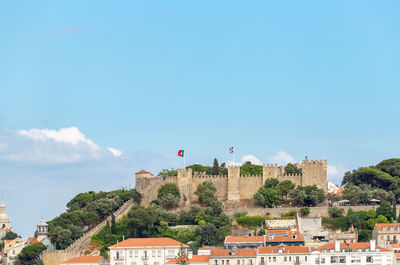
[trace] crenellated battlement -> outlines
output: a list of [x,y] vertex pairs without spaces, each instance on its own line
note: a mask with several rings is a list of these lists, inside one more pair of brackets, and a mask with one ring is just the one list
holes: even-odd
[[228,175],[210,175],[205,172],[193,172],[191,168],[179,169],[177,176],[169,176],[164,179],[157,177],[146,171],[142,170],[136,173],[136,188],[143,196],[143,203],[149,203],[156,198],[159,187],[166,183],[175,183],[178,187],[182,196],[181,201],[181,205],[190,205],[191,202],[197,202],[198,199],[194,192],[199,184],[206,181],[210,181],[216,186],[218,199],[224,202],[235,203],[230,205],[234,205],[241,200],[251,201],[255,192],[264,184],[266,179],[275,178],[280,181],[289,180],[296,185],[302,186],[315,185],[327,191],[327,184],[326,180],[327,174],[327,160],[312,160],[304,159],[302,162],[293,164],[298,168],[300,173],[285,173],[285,166],[274,164],[263,164],[263,175],[240,175],[240,166],[236,165],[231,165],[227,167],[228,171]]
[[264,176],[262,175],[240,175],[240,178],[261,178]]

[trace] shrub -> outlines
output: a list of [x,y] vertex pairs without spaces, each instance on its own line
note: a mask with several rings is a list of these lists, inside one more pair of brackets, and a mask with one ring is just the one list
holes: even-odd
[[335,218],[342,217],[344,213],[344,209],[342,208],[340,208],[335,206],[333,207],[329,207],[328,212],[330,216],[330,217]]
[[233,214],[234,218],[246,216],[247,215],[247,211],[235,211],[234,216]]
[[308,207],[302,207],[300,210],[300,215],[303,216],[308,216],[310,213],[310,208]]
[[285,218],[294,219],[297,213],[296,210],[292,210],[286,213],[282,213],[281,216],[283,218]]
[[236,220],[239,225],[243,226],[252,227],[256,227],[261,226],[264,222],[264,218],[261,216],[243,216],[241,217],[237,217]]

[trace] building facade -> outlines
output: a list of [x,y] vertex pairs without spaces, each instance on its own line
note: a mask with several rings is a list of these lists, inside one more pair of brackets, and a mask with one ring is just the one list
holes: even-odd
[[398,244],[400,239],[400,224],[398,223],[376,223],[374,227],[372,235],[372,239],[374,239],[377,243],[379,245],[383,246],[388,247],[392,244]]
[[131,238],[109,247],[110,251],[110,265],[165,265],[169,260],[177,258],[179,252],[182,251],[188,255],[189,250],[189,246],[188,246],[170,238]]
[[332,264],[355,265],[391,265],[395,264],[394,254],[392,250],[386,249],[376,245],[376,241],[372,240],[370,242],[350,243],[340,243],[340,241],[336,241],[335,243],[329,243],[324,245],[316,250],[312,251],[311,256],[311,265],[320,265],[324,264],[328,265]]

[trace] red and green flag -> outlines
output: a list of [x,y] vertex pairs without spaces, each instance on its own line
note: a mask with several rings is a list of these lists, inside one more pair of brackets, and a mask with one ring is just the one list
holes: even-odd
[[179,150],[178,152],[178,156],[183,157],[184,157],[184,150]]

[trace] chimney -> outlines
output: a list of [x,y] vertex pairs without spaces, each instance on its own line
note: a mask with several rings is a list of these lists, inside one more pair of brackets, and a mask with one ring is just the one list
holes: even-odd
[[370,249],[371,251],[375,251],[376,249],[376,241],[374,240],[370,240]]
[[335,252],[340,252],[340,241],[335,241]]

